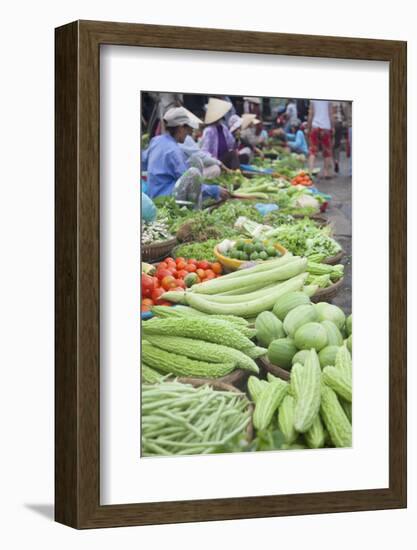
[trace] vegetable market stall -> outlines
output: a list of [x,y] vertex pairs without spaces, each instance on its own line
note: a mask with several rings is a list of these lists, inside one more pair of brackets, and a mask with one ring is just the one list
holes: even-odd
[[[142,397],[146,395],[142,429],[142,451],[146,456],[351,446],[351,380],[352,318],[350,313],[328,303],[343,285],[344,266],[340,264],[344,251],[333,235],[331,225],[313,219],[330,196],[317,197],[312,180],[305,178],[297,158],[288,166],[280,158],[264,161],[271,166],[247,179],[242,173],[227,174],[214,182],[227,186],[233,198],[199,212],[177,204],[172,198],[157,198],[158,218],[153,229],[146,227],[146,236],[152,244],[152,231],[156,231],[156,238],[166,242],[167,252],[155,265],[143,264],[142,277],[142,327]],[[213,397],[215,383],[232,382],[233,386]],[[299,201],[303,196],[316,200],[314,209]],[[235,387],[239,388],[240,398],[232,395]],[[170,414],[171,403],[176,404],[176,413]],[[246,437],[249,424],[254,436]]]

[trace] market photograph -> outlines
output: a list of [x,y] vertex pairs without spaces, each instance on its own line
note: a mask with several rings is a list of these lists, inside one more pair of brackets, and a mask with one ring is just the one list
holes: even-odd
[[291,451],[352,446],[352,102],[327,99],[208,95],[177,92],[145,91],[140,96],[141,275],[140,456],[147,457],[266,451]]

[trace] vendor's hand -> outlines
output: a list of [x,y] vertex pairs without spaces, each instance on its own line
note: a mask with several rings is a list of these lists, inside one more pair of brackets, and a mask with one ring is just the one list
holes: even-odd
[[222,163],[221,164],[221,170],[227,173],[231,173],[234,171],[230,169]]
[[220,186],[219,199],[224,200],[228,199],[231,196],[228,190]]

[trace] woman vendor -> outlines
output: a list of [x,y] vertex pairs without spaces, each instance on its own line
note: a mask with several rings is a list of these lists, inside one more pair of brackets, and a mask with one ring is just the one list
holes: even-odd
[[210,97],[208,103],[204,121],[206,125],[201,141],[201,149],[219,160],[227,167],[231,169],[239,169],[239,161],[237,153],[235,140],[224,121],[223,120],[224,116],[229,112],[232,106],[229,102],[219,99]]
[[227,190],[215,185],[204,185],[202,170],[194,166],[190,168],[187,164],[184,154],[178,145],[184,142],[190,128],[193,124],[186,109],[182,107],[169,109],[164,116],[166,133],[152,139],[148,148],[142,153],[142,170],[147,170],[147,185],[148,193],[151,198],[163,195],[173,195],[179,200],[194,202],[195,206],[200,206],[203,198],[225,199],[229,196]]
[[235,139],[239,162],[242,164],[249,164],[254,154],[255,153],[263,157],[263,153],[256,146],[251,138],[252,136],[256,138],[254,127],[260,122],[253,114],[245,114],[241,117],[234,115],[229,119],[229,129]]
[[290,131],[285,134],[287,140],[286,144],[290,151],[295,153],[300,154],[308,155],[308,147],[306,139],[304,134],[304,130],[306,126],[306,123],[301,124],[300,120],[298,119],[291,124]]
[[222,162],[207,151],[203,151],[193,137],[194,131],[199,129],[203,122],[191,112],[187,110],[190,121],[190,127],[187,135],[183,143],[179,143],[179,146],[185,155],[187,163],[189,164],[191,157],[196,156],[200,158],[203,164],[203,174],[205,180],[213,179],[219,176],[222,170],[226,172],[232,171],[226,167]]

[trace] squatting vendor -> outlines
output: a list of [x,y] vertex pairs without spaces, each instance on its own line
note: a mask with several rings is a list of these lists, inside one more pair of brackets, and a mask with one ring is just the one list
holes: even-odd
[[182,107],[169,109],[164,116],[166,133],[152,139],[148,148],[142,153],[142,169],[147,171],[147,192],[151,198],[163,195],[172,195],[178,200],[189,201],[194,203],[196,207],[200,207],[203,199],[208,198],[213,198],[217,200],[227,198],[229,195],[227,190],[217,185],[207,185],[203,183],[203,171],[201,161],[196,163],[194,158],[187,164],[185,156],[179,145],[184,142],[187,135],[195,123],[190,119],[189,112]]

